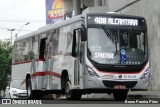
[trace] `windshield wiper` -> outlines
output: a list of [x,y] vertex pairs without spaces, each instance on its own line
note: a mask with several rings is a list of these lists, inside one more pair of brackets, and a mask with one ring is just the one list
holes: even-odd
[[102,27],[103,29],[109,39],[114,43],[115,43],[114,38],[114,36],[110,34],[110,33],[107,28],[106,29],[103,25]]
[[102,26],[103,29],[107,37],[115,44],[116,50],[115,55],[114,53],[115,56],[119,53],[117,47],[117,45],[118,41],[116,41],[115,37],[116,39],[115,35],[113,35],[109,32],[109,28],[108,30],[105,26]]

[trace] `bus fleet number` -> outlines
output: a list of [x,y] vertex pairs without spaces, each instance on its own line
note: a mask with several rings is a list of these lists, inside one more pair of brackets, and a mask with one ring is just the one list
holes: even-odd
[[95,23],[100,24],[107,24],[107,19],[102,17],[97,17],[94,19]]

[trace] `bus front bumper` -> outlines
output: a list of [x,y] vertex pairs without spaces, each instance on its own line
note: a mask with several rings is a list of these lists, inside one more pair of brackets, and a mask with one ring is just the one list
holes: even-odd
[[115,86],[125,86],[125,89],[138,90],[148,90],[149,86],[149,78],[144,79],[128,80],[111,80],[107,79],[95,78],[89,78],[91,79],[87,79],[89,80],[85,82],[84,86],[85,90],[87,88],[92,89],[90,88],[96,89],[94,88],[99,89],[99,88],[102,89],[115,89]]

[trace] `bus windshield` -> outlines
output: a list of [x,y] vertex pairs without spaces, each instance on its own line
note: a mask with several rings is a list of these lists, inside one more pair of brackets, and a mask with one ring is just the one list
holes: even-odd
[[87,51],[88,58],[97,63],[104,64],[124,65],[139,65],[143,63],[147,60],[148,55],[146,31],[145,30],[129,29],[109,29],[105,27],[100,27],[102,28],[88,28],[88,53]]

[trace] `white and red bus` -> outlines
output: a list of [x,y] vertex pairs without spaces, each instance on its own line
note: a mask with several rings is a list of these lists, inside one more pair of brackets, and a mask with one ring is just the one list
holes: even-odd
[[116,100],[122,100],[126,99],[129,90],[147,90],[149,85],[150,70],[148,50],[147,28],[145,20],[143,17],[125,15],[113,14],[105,14],[88,13],[88,14],[77,16],[65,21],[54,24],[48,25],[36,31],[23,36],[17,38],[14,43],[12,66],[12,84],[17,88],[22,89],[26,89],[27,91],[28,98],[33,98],[38,99],[43,98],[43,94],[59,94],[57,93],[65,94],[67,99],[80,99],[83,94],[96,93],[105,93],[112,94]]

